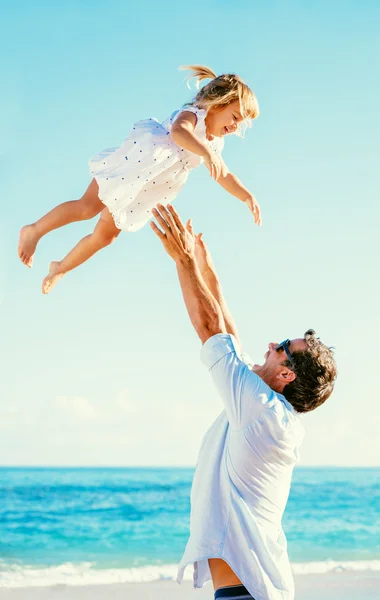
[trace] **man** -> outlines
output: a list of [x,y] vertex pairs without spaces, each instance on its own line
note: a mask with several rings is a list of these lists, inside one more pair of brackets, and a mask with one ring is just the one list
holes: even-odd
[[336,365],[330,349],[320,342],[312,330],[307,331],[304,337],[285,341],[280,344],[269,343],[264,365],[248,365],[241,352],[235,325],[226,305],[212,261],[201,235],[195,236],[190,221],[185,228],[173,207],[160,205],[152,212],[159,226],[152,222],[151,226],[176,264],[185,303],[192,323],[202,342],[202,360],[209,369],[224,404],[225,409],[207,433],[203,441],[192,487],[190,537],[179,568],[178,581],[181,582],[186,565],[194,564],[194,587],[201,587],[212,578],[217,599],[294,600],[294,586],[281,521],[288,497],[293,468],[298,459],[298,449],[305,433],[298,414],[315,409],[331,395],[336,377]]

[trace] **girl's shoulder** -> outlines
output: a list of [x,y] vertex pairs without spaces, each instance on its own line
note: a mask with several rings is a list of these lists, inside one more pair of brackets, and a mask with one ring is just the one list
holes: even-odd
[[220,153],[224,146],[224,138],[213,138],[213,140],[207,140],[205,119],[207,115],[207,111],[206,110],[192,104],[185,104],[179,109],[173,112],[171,116],[162,124],[169,129],[180,114],[186,112],[191,112],[197,116],[197,122],[194,131],[200,139],[208,144],[215,152]]
[[186,104],[178,110],[176,114],[176,118],[184,112],[190,112],[196,115],[197,121],[195,128],[195,132],[200,136],[206,136],[206,128],[205,119],[207,115],[207,111],[192,104]]
[[197,119],[197,127],[202,124],[204,125],[204,123],[207,113],[207,111],[196,106],[191,104],[185,104],[179,109],[174,113],[176,118],[181,114],[185,112],[190,112],[196,115]]
[[205,118],[207,114],[206,110],[199,108],[191,104],[184,105],[179,109],[175,110],[162,124],[165,128],[170,129],[176,119],[184,112],[191,112],[197,116],[197,122],[195,128],[196,133],[200,136],[206,136],[206,131]]
[[197,117],[197,124],[195,128],[195,131],[199,137],[203,138],[206,142],[213,150],[220,155],[224,147],[224,138],[220,137],[215,137],[211,140],[207,139],[206,132],[206,126],[205,119],[207,115],[207,111],[194,105],[191,104],[183,106],[179,113],[186,111],[193,112]]
[[178,111],[179,113],[186,112],[191,112],[195,114],[204,120],[208,112],[204,109],[200,108],[195,105],[191,104],[186,104],[182,106],[182,108]]

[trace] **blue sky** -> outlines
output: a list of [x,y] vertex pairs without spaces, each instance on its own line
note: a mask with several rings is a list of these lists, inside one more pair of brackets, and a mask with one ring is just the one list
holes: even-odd
[[40,243],[32,272],[19,263],[16,252],[18,230],[64,200],[80,197],[90,181],[86,160],[98,151],[122,143],[134,121],[152,116],[161,120],[192,97],[177,66],[188,63],[205,63],[218,72],[237,72],[251,85],[258,97],[262,113],[244,139],[227,139],[223,158],[260,200],[263,215],[263,229],[257,229],[246,208],[211,180],[204,166],[195,171],[174,204],[183,218],[191,217],[210,247],[246,350],[259,362],[269,342],[299,336],[312,326],[326,343],[335,346],[340,378],[328,403],[303,419],[307,432],[302,454],[303,465],[377,465],[380,457],[378,364],[379,304],[378,236],[379,220],[379,57],[378,30],[380,7],[376,1],[346,2],[205,1],[201,3],[100,1],[22,2],[1,2],[0,36],[2,84],[0,100],[0,172],[2,181],[0,358],[2,367],[0,417],[0,463],[11,465],[194,465],[202,435],[222,407],[199,357],[200,344],[188,321],[173,265],[148,227],[135,234],[121,234],[116,243],[63,280],[46,298],[39,291],[50,260],[59,259],[95,225],[88,221],[53,232]]

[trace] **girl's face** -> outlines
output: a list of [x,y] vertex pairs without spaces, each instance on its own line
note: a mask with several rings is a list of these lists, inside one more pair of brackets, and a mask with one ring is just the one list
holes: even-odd
[[236,132],[238,125],[243,119],[241,114],[239,101],[234,101],[222,109],[212,108],[207,112],[206,120],[207,132],[213,136],[219,137]]

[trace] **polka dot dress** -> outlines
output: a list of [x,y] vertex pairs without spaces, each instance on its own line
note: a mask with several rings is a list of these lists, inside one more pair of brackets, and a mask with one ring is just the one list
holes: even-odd
[[192,106],[186,106],[161,123],[152,118],[135,123],[132,130],[120,147],[105,150],[93,157],[89,162],[90,172],[99,185],[99,197],[112,214],[116,226],[123,231],[136,231],[145,225],[151,217],[151,211],[158,202],[165,205],[173,201],[186,181],[190,171],[203,163],[203,158],[175,144],[170,135],[172,124],[181,112],[188,111],[195,113],[197,117],[195,132],[201,141],[206,142],[212,150],[220,154],[224,144],[223,138],[215,138],[209,142],[206,138],[205,110]]

